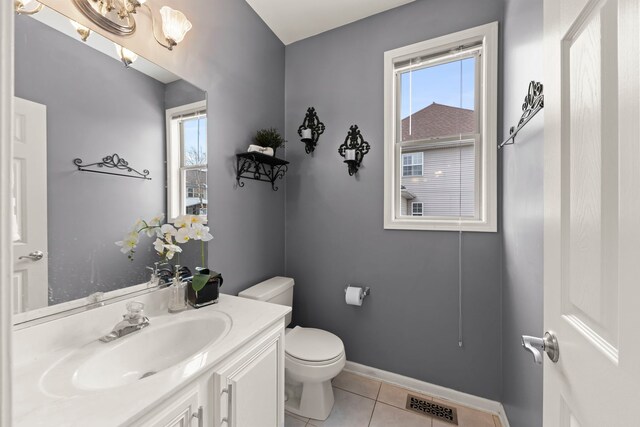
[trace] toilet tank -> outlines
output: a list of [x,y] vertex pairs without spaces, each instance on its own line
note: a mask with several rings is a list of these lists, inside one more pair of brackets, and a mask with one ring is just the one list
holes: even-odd
[[[293,292],[294,280],[291,278],[278,276],[259,283],[242,291],[237,295],[240,297],[247,298],[292,307],[293,297]],[[285,326],[288,326],[291,322],[291,313],[286,315],[285,322]]]

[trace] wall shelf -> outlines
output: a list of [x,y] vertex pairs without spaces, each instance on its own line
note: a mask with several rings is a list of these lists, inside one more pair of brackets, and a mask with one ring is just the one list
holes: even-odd
[[240,179],[248,179],[267,182],[271,183],[273,191],[277,191],[278,187],[274,185],[277,178],[282,179],[287,171],[289,162],[275,157],[256,152],[248,152],[244,153],[236,154],[237,162],[237,174],[236,179],[239,187],[244,187],[244,183]]

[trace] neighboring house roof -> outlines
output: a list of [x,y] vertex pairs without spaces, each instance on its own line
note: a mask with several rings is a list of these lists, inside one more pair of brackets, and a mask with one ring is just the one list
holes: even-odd
[[[425,139],[435,137],[450,136],[462,133],[472,133],[476,129],[475,116],[475,112],[471,110],[434,103],[418,111],[402,120],[402,141]],[[411,134],[408,133],[411,126]]]
[[413,193],[408,190],[407,189],[404,185],[401,185],[401,197],[405,199],[410,200],[415,199],[416,197]]

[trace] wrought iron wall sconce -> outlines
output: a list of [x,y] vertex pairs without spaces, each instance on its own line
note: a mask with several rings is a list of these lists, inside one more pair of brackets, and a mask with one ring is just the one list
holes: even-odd
[[302,124],[298,129],[298,134],[301,138],[301,142],[305,143],[305,150],[308,155],[314,151],[320,136],[325,131],[325,125],[320,121],[314,107],[310,107],[307,111],[305,118]]
[[339,154],[345,159],[344,162],[347,163],[349,175],[352,176],[357,173],[363,158],[370,150],[370,144],[365,141],[357,125],[352,125],[343,143],[338,150]]
[[[84,162],[79,158],[74,159],[73,162],[77,167],[79,171],[97,173],[120,176],[131,178],[136,178],[140,179],[151,180],[148,176],[150,174],[149,170],[144,170],[140,172],[130,166],[128,162],[117,154],[105,156],[102,160],[103,161],[90,164],[81,164]],[[127,173],[121,173],[109,171],[110,170],[123,171]]]

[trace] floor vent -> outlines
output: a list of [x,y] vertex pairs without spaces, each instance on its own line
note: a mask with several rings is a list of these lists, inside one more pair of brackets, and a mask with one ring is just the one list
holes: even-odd
[[440,404],[409,394],[407,394],[406,409],[415,412],[447,422],[454,425],[458,425],[457,416],[457,412],[455,408]]

